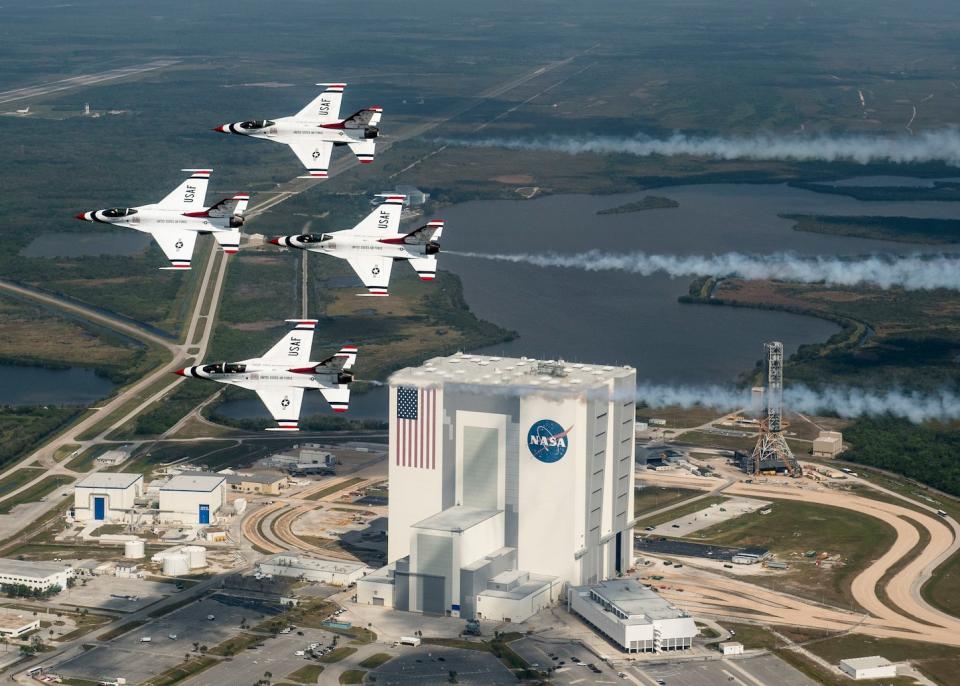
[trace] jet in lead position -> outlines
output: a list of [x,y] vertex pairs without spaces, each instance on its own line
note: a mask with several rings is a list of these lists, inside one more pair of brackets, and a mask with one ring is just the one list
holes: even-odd
[[435,278],[441,236],[444,224],[443,220],[432,220],[414,231],[404,234],[398,232],[405,195],[384,194],[384,202],[352,229],[330,233],[283,236],[274,238],[269,241],[277,245],[323,253],[347,260],[369,291],[360,295],[387,296],[391,270],[394,262],[400,260],[408,261],[421,280],[430,281]]
[[305,319],[301,320],[285,320],[294,324],[293,328],[262,357],[235,362],[221,362],[185,368],[174,373],[187,377],[206,379],[237,386],[255,391],[278,425],[273,431],[297,431],[304,390],[319,390],[335,412],[342,413],[348,410],[350,393],[349,384],[354,380],[350,370],[355,363],[358,350],[356,346],[345,345],[335,354],[320,362],[309,362],[316,320]]
[[364,108],[344,119],[338,118],[345,83],[315,84],[326,87],[324,91],[299,112],[291,116],[274,119],[251,120],[218,126],[213,131],[249,136],[283,143],[289,146],[307,169],[309,178],[327,178],[333,146],[348,146],[362,164],[372,163],[375,151],[375,140],[379,135],[378,124],[382,114],[382,107]]
[[76,219],[126,227],[151,234],[171,263],[162,269],[190,270],[192,254],[198,234],[212,234],[226,254],[235,254],[239,249],[243,218],[250,196],[244,193],[223,200],[208,208],[203,206],[211,170],[184,169],[192,175],[159,203],[130,208],[114,208],[83,212],[76,215]]

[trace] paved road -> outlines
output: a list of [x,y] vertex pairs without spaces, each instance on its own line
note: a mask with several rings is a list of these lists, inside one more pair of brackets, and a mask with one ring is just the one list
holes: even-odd
[[180,60],[160,59],[144,64],[110,70],[93,74],[81,75],[46,83],[0,92],[0,105],[31,99],[39,99],[48,95],[59,94],[67,91],[101,84],[108,81],[140,75],[146,72],[158,70],[177,64]]

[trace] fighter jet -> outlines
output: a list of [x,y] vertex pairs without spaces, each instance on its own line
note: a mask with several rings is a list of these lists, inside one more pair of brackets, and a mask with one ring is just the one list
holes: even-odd
[[327,178],[333,146],[348,146],[362,164],[370,163],[374,160],[375,140],[379,135],[378,124],[382,114],[382,107],[364,108],[344,119],[339,119],[339,112],[345,83],[322,83],[316,85],[325,87],[324,91],[305,107],[294,115],[271,120],[251,120],[215,127],[214,131],[248,136],[270,140],[288,145],[307,169],[308,175],[300,178]]
[[270,239],[273,244],[327,254],[347,260],[369,291],[364,296],[387,296],[391,271],[394,261],[406,260],[417,273],[421,280],[430,281],[435,278],[441,236],[444,224],[443,220],[432,220],[414,231],[405,234],[397,233],[405,195],[383,194],[384,202],[352,229],[330,233],[283,236]]
[[293,328],[262,357],[235,362],[221,362],[179,369],[174,373],[187,377],[207,379],[255,391],[279,426],[266,430],[279,431],[297,431],[304,390],[319,390],[335,412],[342,413],[348,410],[350,392],[349,385],[354,379],[350,371],[356,360],[358,347],[346,344],[335,354],[320,362],[309,361],[317,319],[293,319],[285,321],[294,324]]
[[83,212],[76,215],[76,219],[120,226],[151,234],[170,261],[170,266],[160,269],[189,270],[197,234],[212,234],[226,254],[238,253],[244,214],[250,197],[244,192],[223,200],[208,208],[203,206],[211,169],[183,169],[192,175],[158,203],[131,208],[114,208]]

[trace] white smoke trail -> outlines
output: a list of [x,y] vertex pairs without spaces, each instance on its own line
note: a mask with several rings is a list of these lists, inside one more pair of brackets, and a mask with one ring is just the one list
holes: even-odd
[[720,277],[731,276],[754,280],[768,279],[804,283],[824,283],[843,286],[867,285],[885,289],[901,287],[907,290],[960,289],[960,256],[915,254],[907,256],[892,256],[876,255],[858,258],[843,258],[819,256],[803,256],[787,253],[778,253],[765,256],[731,253],[708,256],[681,256],[648,254],[640,252],[617,254],[593,250],[584,253],[568,254],[549,253],[535,254],[490,254],[463,252],[447,252],[455,255],[547,267],[575,268],[587,271],[618,271],[646,276],[662,272],[672,277],[707,275]]
[[[960,418],[960,394],[944,389],[930,393],[900,390],[870,390],[847,387],[832,387],[813,389],[803,386],[789,386],[784,391],[784,406],[790,410],[813,414],[834,414],[845,418],[890,415],[904,418],[915,423],[933,420],[948,421]],[[642,383],[637,385],[636,400],[652,407],[675,406],[686,408],[700,406],[729,411],[751,407],[750,391],[714,385],[695,386],[646,384]]]
[[539,139],[490,138],[480,139],[443,139],[445,143],[462,147],[493,148],[527,151],[546,151],[570,154],[628,154],[638,156],[662,155],[666,156],[685,155],[723,159],[818,161],[848,161],[864,164],[881,161],[901,163],[943,162],[952,166],[960,166],[960,129],[950,128],[924,132],[914,136],[820,135],[809,136],[762,134],[751,136],[695,136],[677,133],[665,138],[654,138],[643,135],[631,137],[596,136],[588,135],[576,137],[551,136]]

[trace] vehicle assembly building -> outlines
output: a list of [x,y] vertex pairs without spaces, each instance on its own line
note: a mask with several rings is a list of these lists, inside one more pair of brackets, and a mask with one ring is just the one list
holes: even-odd
[[391,494],[388,545],[388,566],[358,582],[358,601],[420,612],[521,621],[556,599],[564,585],[595,584],[631,567],[634,477],[635,372],[632,368],[457,354],[396,372],[391,379],[389,401],[390,427],[389,470]]

